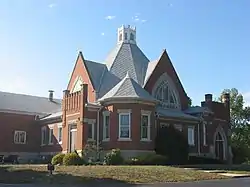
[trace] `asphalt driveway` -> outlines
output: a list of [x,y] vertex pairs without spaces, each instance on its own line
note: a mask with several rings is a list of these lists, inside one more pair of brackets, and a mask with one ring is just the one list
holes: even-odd
[[[181,183],[175,183],[155,184],[140,185],[122,184],[108,184],[106,185],[102,183],[91,185],[86,185],[74,186],[72,185],[71,187],[118,187],[249,187],[250,185],[250,178],[241,178],[237,179],[224,180],[212,181],[203,181],[199,182]],[[67,187],[68,185],[67,186],[61,185],[47,185],[27,184],[0,184],[0,187]]]

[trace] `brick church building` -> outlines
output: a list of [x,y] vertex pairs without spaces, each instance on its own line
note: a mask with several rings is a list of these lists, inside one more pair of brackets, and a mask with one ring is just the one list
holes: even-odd
[[172,125],[183,133],[188,139],[190,155],[215,158],[227,161],[232,157],[228,141],[230,134],[230,112],[229,108],[230,102],[228,93],[223,96],[223,103],[213,101],[212,94],[206,94],[200,106],[193,107],[189,106],[189,99],[171,62],[166,50],[161,53],[158,59],[150,61],[140,49],[137,44],[136,37],[136,28],[128,26],[122,26],[117,33],[117,43],[104,62],[100,63],[85,59],[82,53],[78,54],[69,82],[62,99],[55,99],[51,90],[48,98],[12,93],[0,92],[0,155],[18,155],[21,160],[32,159],[39,156],[63,152],[82,151],[88,139],[100,142],[105,151],[115,148],[120,148],[124,157],[134,156],[154,151],[154,139],[158,130],[164,125]]

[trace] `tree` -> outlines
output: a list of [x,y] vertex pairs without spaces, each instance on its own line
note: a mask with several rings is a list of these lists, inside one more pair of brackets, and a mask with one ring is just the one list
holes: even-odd
[[235,88],[231,88],[233,89],[226,89],[222,91],[221,95],[218,100],[222,102],[222,96],[225,92],[230,94],[230,114],[231,120],[230,118],[232,134],[231,139],[232,149],[233,147],[234,160],[237,160],[237,162],[243,162],[249,159],[250,157],[250,107],[244,107],[244,98],[242,94],[238,92],[239,91]]
[[235,128],[241,127],[246,125],[249,124],[250,120],[250,107],[244,107],[244,99],[242,94],[240,94],[236,88],[231,88],[233,89],[224,89],[222,92],[220,98],[219,96],[219,101],[222,101],[222,95],[225,93],[229,93],[230,95],[230,108],[231,124],[232,130],[233,132]]
[[187,137],[181,132],[175,128],[171,125],[170,126],[166,126],[162,127],[161,128],[158,133],[155,140],[155,150],[156,154],[167,156],[169,164],[187,164],[189,149]]
[[189,96],[188,98],[188,106],[191,107],[192,105],[192,100]]

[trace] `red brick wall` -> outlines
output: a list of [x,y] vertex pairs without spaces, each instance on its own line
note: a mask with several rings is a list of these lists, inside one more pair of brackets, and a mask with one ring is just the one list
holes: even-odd
[[[108,142],[103,142],[103,148],[106,149],[119,148],[125,150],[153,150],[154,148],[154,138],[156,133],[155,124],[155,116],[154,118],[155,111],[153,106],[146,105],[142,104],[115,104],[109,106],[110,114],[110,141]],[[131,137],[132,141],[118,141],[119,133],[119,113],[116,111],[120,109],[130,109],[132,110],[131,117]],[[151,136],[150,136],[152,141],[148,142],[141,142],[140,139],[141,110],[143,110],[152,111],[151,116]],[[102,138],[102,134],[103,130],[102,126],[103,122],[103,118],[101,114],[100,125],[100,130],[101,140]]]
[[188,106],[188,99],[186,94],[184,90],[176,72],[166,52],[164,52],[159,61],[153,72],[146,85],[145,88],[150,93],[152,94],[152,90],[155,84],[158,79],[163,73],[167,73],[170,77],[175,85],[180,97],[180,101],[181,103],[182,109],[186,109]]
[[[12,114],[10,113],[0,113],[0,123],[1,121],[0,128],[0,152],[38,152],[40,147],[40,129],[38,124],[35,120],[35,116],[31,115]],[[25,131],[26,133],[26,144],[14,144],[14,131],[16,130],[21,131]]]
[[94,89],[92,84],[87,70],[85,66],[84,65],[84,60],[81,53],[79,53],[76,63],[71,76],[67,89],[70,90],[73,88],[75,80],[78,76],[82,76],[81,77],[84,83],[88,84],[88,101],[90,102],[94,102],[96,99]]
[[54,124],[50,124],[40,125],[40,135],[42,132],[42,128],[46,127],[47,137],[48,140],[49,136],[49,130],[50,128],[53,129],[53,144],[49,144],[47,140],[47,142],[46,145],[42,145],[42,140],[40,137],[40,146],[41,144],[40,152],[61,152],[62,150],[62,146],[63,145],[59,144],[58,139],[58,125],[61,125],[61,123],[52,123]]

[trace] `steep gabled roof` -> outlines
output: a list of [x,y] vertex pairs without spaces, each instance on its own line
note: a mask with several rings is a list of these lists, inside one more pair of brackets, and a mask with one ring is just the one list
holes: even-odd
[[130,75],[139,85],[143,86],[149,60],[148,59],[136,44],[135,44],[123,42],[122,43],[118,43],[116,46],[110,53],[105,61],[109,71],[116,76],[122,80],[125,76],[128,71]]
[[77,66],[78,61],[81,60],[82,62],[82,67],[85,68],[86,68],[87,73],[91,83],[94,89],[95,90],[97,91],[100,85],[102,75],[105,69],[107,69],[106,65],[101,63],[96,62],[88,60],[85,60],[81,51],[80,51],[77,57],[72,73],[69,81],[68,84],[67,88],[69,89],[69,86],[74,73]]
[[6,92],[1,92],[0,90],[0,110],[4,112],[4,111],[15,112],[20,112],[29,114],[34,115],[40,115],[42,116],[48,114],[61,108],[61,99],[54,99],[53,101],[49,101],[49,99],[45,97],[41,97],[29,95],[12,93]]
[[114,87],[107,93],[101,98],[100,97],[99,101],[105,101],[115,99],[122,99],[126,98],[131,99],[137,99],[146,101],[157,102],[153,97],[136,82],[135,81],[134,79],[130,77],[129,73],[127,72],[126,76]]
[[100,82],[101,82],[102,75],[107,68],[105,64],[103,64],[96,62],[88,60],[84,60],[84,62],[85,64],[90,77],[90,79],[92,83],[95,90],[97,91],[100,86]]

